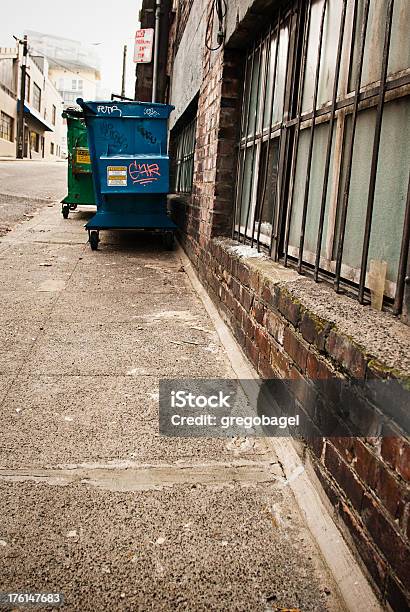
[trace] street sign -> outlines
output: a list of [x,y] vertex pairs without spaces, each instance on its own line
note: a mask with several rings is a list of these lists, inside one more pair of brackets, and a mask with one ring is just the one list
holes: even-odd
[[141,29],[136,31],[135,41],[134,58],[134,63],[150,63],[152,60],[152,54],[154,35],[154,31],[153,27],[148,29]]

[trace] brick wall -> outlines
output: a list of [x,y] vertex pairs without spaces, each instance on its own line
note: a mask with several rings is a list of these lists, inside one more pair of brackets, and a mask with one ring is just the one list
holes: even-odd
[[[229,252],[229,246],[238,244],[230,240],[211,239],[203,249],[192,236],[183,235],[184,248],[193,261],[202,282],[233,332],[238,342],[262,378],[280,377],[300,381],[297,399],[302,408],[307,406],[312,388],[309,381],[313,379],[325,379],[337,377],[370,379],[394,375],[385,366],[367,354],[363,348],[336,327],[331,321],[319,317],[292,294],[289,285],[294,273],[271,261],[254,259],[243,260]],[[394,610],[405,610],[410,600],[406,587],[409,583],[410,571],[410,490],[410,445],[398,430],[391,429],[383,438],[312,438],[308,443],[308,451],[317,476],[333,507],[338,521],[354,544],[375,584]],[[366,405],[360,418],[367,419]],[[328,410],[325,402],[322,409]]]
[[[162,102],[167,102],[168,88],[167,76],[168,46],[167,44],[172,14],[172,0],[162,0],[160,24],[160,36],[159,59],[157,101]],[[151,101],[152,97],[152,80],[153,62],[146,64],[136,64],[136,71],[135,99],[141,101]],[[155,28],[155,0],[143,0],[141,11],[141,28]]]
[[[238,134],[243,65],[241,52],[228,49],[212,53],[205,49],[203,59],[204,77],[199,96],[193,189],[191,197],[173,197],[171,206],[174,218],[180,229],[180,239],[201,280],[251,362],[262,378],[280,377],[299,381],[297,402],[307,411],[311,389],[310,380],[336,377],[365,379],[392,377],[399,375],[335,325],[329,306],[329,317],[318,316],[314,308],[293,291],[293,285],[313,282],[268,259],[240,259],[229,249],[235,242],[222,236],[230,236],[233,218]],[[392,430],[382,438],[310,438],[306,447],[316,474],[334,510],[336,519],[359,556],[383,599],[395,610],[406,610],[410,604],[408,588],[410,575],[410,491],[410,446],[399,430]],[[357,308],[361,308],[356,302],[332,293],[333,299],[347,300]],[[361,418],[366,419],[367,410],[364,402]],[[390,342],[396,342],[392,328]],[[326,401],[322,417],[326,418]],[[324,289],[316,285],[318,293]]]
[[176,17],[176,29],[172,39],[175,53],[177,51],[186,27],[187,22],[194,0],[179,0],[178,5]]

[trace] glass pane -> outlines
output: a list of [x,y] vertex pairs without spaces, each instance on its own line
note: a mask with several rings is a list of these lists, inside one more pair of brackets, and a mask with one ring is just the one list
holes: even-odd
[[272,125],[282,120],[284,95],[285,89],[287,62],[287,54],[289,38],[288,27],[287,25],[280,29],[278,54],[276,70],[276,77],[275,88],[273,88],[273,76],[275,65],[276,43],[276,35],[273,36],[271,41],[270,60],[269,65],[267,87],[266,91],[267,95],[264,117],[264,127],[267,127],[272,113]]
[[309,35],[307,49],[303,95],[302,106],[302,113],[305,112],[311,111],[313,106],[313,100],[315,77],[317,61],[320,25],[324,0],[320,0],[312,3],[310,20]]
[[252,69],[252,58],[248,57],[246,64],[245,73],[244,83],[245,91],[243,107],[242,111],[241,124],[241,136],[243,137],[245,136],[247,116],[248,112],[250,96],[250,77]]
[[[324,23],[319,82],[317,106],[319,107],[332,99],[336,65],[337,53],[342,13],[342,2],[337,2],[330,0],[327,4]],[[344,67],[342,56],[339,77],[339,92],[341,92],[341,86],[344,72],[347,68],[347,61]],[[346,31],[348,28],[348,23],[346,19],[344,38],[344,45],[346,45]],[[319,31],[317,36],[319,37]]]
[[[252,177],[253,147],[248,147],[246,150],[244,166],[244,172],[242,182],[242,189],[241,206],[240,217],[239,216],[239,210],[238,213],[238,218],[240,218],[240,223],[241,226],[245,226],[249,207],[251,198],[250,197],[250,191],[251,189]],[[241,151],[241,155],[243,156],[243,151]],[[249,216],[250,219],[250,213]]]
[[393,11],[393,15],[391,39],[391,43],[389,56],[388,73],[392,74],[410,67],[410,38],[409,34],[410,12],[410,4],[409,0],[395,0]]
[[[370,2],[362,76],[361,82],[362,86],[379,81],[380,77],[385,31],[388,0],[379,0],[375,2]],[[410,64],[410,38],[408,34],[408,24],[410,20],[410,0],[396,0],[394,4],[388,71],[389,74],[408,68]],[[355,35],[355,47],[351,78],[349,84],[350,92],[354,89],[357,70],[360,42],[361,29],[363,17],[364,0],[359,0],[358,17]]]
[[255,53],[252,80],[252,85],[250,95],[249,114],[248,129],[247,131],[248,135],[253,135],[255,131],[256,127],[256,116],[258,97],[259,64],[260,66],[259,49]]
[[[261,235],[265,235],[270,237],[272,228],[272,222],[274,207],[276,206],[277,196],[278,161],[279,153],[279,138],[275,138],[262,144],[259,168],[260,167],[258,187],[258,194],[257,198],[260,208]],[[268,164],[265,179],[265,174],[266,162]]]
[[[326,156],[329,127],[328,122],[315,126],[314,140],[310,178],[308,205],[305,231],[304,252],[316,253],[318,229],[324,176],[324,169]],[[311,130],[307,128],[300,133],[298,149],[298,155],[296,168],[292,215],[290,230],[289,244],[295,248],[299,248],[306,177],[309,145]],[[333,152],[335,141],[335,125],[334,127],[333,144],[332,151],[324,221],[321,256],[325,257],[325,238],[327,233],[333,168]]]
[[[387,264],[387,278],[395,283],[401,243],[410,161],[410,151],[408,145],[410,137],[410,100],[407,98],[387,103],[384,109],[375,195],[369,259],[385,260]],[[347,218],[343,259],[343,263],[355,269],[360,268],[368,194],[369,180],[376,114],[375,108],[359,112],[356,132],[348,213]]]

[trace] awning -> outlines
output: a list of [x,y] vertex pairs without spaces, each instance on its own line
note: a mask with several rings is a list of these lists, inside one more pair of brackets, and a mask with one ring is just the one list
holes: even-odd
[[[30,106],[25,102],[24,105],[24,114],[26,118],[29,118],[35,122],[33,123],[37,123],[40,128],[44,131],[54,131],[53,126],[44,119],[39,112]],[[17,103],[17,112],[19,112],[20,105],[20,101],[18,98]]]

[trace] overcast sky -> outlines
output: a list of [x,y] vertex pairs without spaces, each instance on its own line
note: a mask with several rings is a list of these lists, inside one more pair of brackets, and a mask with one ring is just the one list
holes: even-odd
[[121,85],[123,45],[128,44],[127,86],[126,95],[133,97],[135,81],[135,66],[132,60],[135,30],[138,26],[138,16],[141,0],[14,0],[2,1],[2,18],[0,22],[0,46],[15,46],[12,35],[21,36],[25,30],[33,30],[82,41],[88,43],[102,43],[96,47],[101,59],[101,68],[102,86],[111,92],[120,93]]

